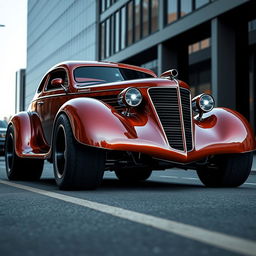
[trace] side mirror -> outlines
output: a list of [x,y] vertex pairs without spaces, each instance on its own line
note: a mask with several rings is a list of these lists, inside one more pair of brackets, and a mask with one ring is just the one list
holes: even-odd
[[170,69],[172,70],[168,70],[164,72],[160,75],[161,78],[165,78],[173,80],[174,78],[178,76],[178,71],[175,69]]
[[52,80],[51,81],[51,85],[54,87],[59,87],[57,88],[62,87],[63,88],[66,93],[67,93],[68,89],[63,85],[63,79],[61,78],[56,78]]
[[52,80],[51,81],[51,85],[54,87],[61,87],[62,84],[63,86],[63,79],[61,78],[56,78]]

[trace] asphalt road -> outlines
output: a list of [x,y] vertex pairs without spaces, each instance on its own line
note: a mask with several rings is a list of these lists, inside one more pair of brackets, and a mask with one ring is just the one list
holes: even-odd
[[119,182],[112,173],[106,173],[102,186],[97,191],[59,191],[54,182],[51,165],[46,163],[42,179],[38,182],[8,182],[5,175],[4,160],[0,157],[0,255],[109,255],[204,255],[256,255],[256,175],[251,175],[243,186],[233,189],[219,189],[205,188],[197,178],[195,172],[178,170],[154,172],[148,182],[134,185],[125,185]]

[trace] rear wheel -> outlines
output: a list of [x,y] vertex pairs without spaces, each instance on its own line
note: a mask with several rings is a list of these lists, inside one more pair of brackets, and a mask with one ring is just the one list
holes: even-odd
[[197,173],[201,181],[205,186],[210,187],[236,187],[241,185],[245,182],[248,177],[251,170],[252,163],[253,159],[253,152],[247,153],[233,154],[221,155],[217,155],[212,159],[212,163],[207,167],[203,167],[197,170]]
[[60,189],[70,190],[71,189],[94,189],[99,186],[102,180],[103,175],[105,167],[105,151],[102,149],[86,146],[79,144],[75,139],[68,119],[65,114],[61,114],[57,119],[54,131],[53,150],[53,155],[54,173],[56,182]]
[[119,180],[123,182],[136,182],[143,181],[147,180],[150,176],[152,172],[152,170],[151,169],[139,168],[129,168],[125,169],[115,170],[115,173]]
[[44,160],[40,159],[36,159],[22,158],[18,157],[15,151],[14,134],[14,130],[12,125],[11,124],[8,128],[6,135],[5,150],[6,173],[9,180],[36,180],[40,179],[43,170]]

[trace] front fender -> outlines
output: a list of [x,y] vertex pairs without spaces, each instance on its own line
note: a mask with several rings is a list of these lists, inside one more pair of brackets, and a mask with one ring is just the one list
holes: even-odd
[[243,152],[252,151],[256,149],[255,140],[253,132],[251,127],[247,120],[243,116],[237,112],[226,108],[216,108],[208,113],[203,115],[203,120],[201,121],[195,120],[195,150],[198,151],[204,150],[205,151],[211,150],[211,155],[214,151],[217,153],[239,153]]
[[117,112],[115,109],[104,103],[96,99],[90,98],[75,98],[65,103],[60,109],[57,116],[64,112],[68,116],[75,139],[79,142],[87,145],[109,149],[124,150],[129,150],[130,146],[134,147],[142,145],[155,145],[159,147],[166,147],[167,144],[161,130],[155,121],[153,121],[151,116],[146,114],[136,115],[138,116],[125,117]]
[[12,125],[14,129],[15,150],[16,154],[20,157],[28,157],[45,158],[46,154],[49,150],[49,146],[46,141],[44,136],[41,124],[40,119],[36,113],[20,112],[12,117],[9,125]]

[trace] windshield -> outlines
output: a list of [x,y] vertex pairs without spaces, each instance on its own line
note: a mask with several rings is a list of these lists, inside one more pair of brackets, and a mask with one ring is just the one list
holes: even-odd
[[3,120],[0,120],[0,128],[7,128],[7,122]]
[[122,68],[108,67],[97,66],[93,67],[91,66],[89,67],[80,67],[75,69],[74,71],[74,75],[75,81],[83,84],[80,86],[105,83],[122,81],[127,80],[146,78],[152,78],[153,76],[147,73],[142,72],[134,70]]

